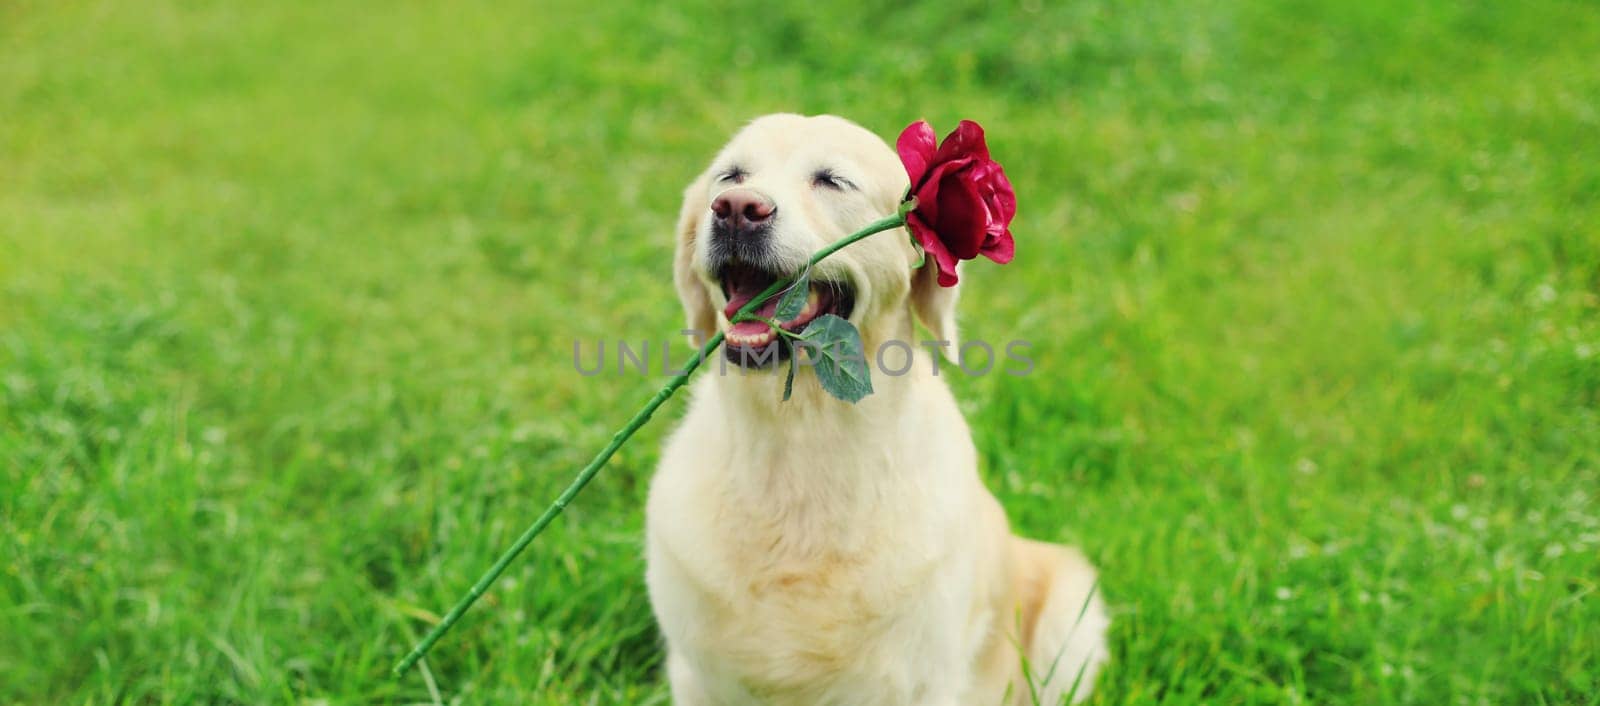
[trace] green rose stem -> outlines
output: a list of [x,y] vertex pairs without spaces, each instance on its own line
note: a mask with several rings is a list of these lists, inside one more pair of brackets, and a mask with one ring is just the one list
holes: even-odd
[[[652,414],[684,384],[701,363],[723,343],[725,335],[720,331],[702,346],[696,357],[662,387],[611,439],[545,511],[533,522],[412,650],[393,667],[392,674],[397,677],[402,675],[427,653],[432,647],[494,583],[509,565],[566,507],[585,487],[621,446],[651,418]],[[815,253],[808,261],[807,269],[841,249],[874,234],[904,225],[906,214],[915,207],[915,200],[905,202],[896,214],[879,220]],[[747,315],[790,284],[793,280],[781,279],[773,283],[739,310],[733,319]]]

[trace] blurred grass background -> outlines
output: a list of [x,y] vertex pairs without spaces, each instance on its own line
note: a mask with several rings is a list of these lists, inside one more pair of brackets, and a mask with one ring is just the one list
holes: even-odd
[[[913,119],[982,121],[1021,195],[1016,263],[974,266],[963,280],[966,336],[1035,342],[1033,376],[955,377],[990,481],[1022,534],[1081,544],[1103,569],[1103,590],[1115,604],[1114,656],[1095,703],[1591,704],[1600,699],[1600,231],[1600,8],[1591,2],[1454,3],[1421,1],[890,3],[423,3],[0,1],[0,581],[0,701],[16,703],[395,703],[431,699],[421,676],[391,682],[385,671],[661,380],[573,374],[572,340],[672,338],[682,322],[669,282],[670,228],[682,187],[741,122],[771,110],[842,113],[888,138]],[[445,700],[471,703],[666,704],[658,646],[642,583],[639,507],[666,423],[655,423],[626,451],[428,660]]]

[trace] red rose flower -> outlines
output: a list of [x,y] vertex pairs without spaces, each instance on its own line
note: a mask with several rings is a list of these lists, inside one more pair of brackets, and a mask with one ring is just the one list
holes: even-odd
[[1014,256],[1014,242],[1008,227],[1016,212],[1016,196],[1000,165],[990,158],[981,126],[966,119],[936,148],[936,134],[926,120],[913,123],[902,132],[897,141],[897,150],[912,183],[908,197],[915,197],[918,205],[905,217],[912,234],[938,268],[938,284],[947,287],[957,284],[956,263],[982,255],[1000,264],[1009,263]]

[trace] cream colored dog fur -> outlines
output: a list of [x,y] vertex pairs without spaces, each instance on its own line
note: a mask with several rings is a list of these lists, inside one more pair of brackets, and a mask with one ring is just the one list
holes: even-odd
[[[648,587],[667,646],[667,673],[678,706],[760,704],[817,706],[1058,704],[1077,681],[1076,697],[1086,696],[1105,657],[1108,621],[1090,564],[1074,549],[1012,536],[1002,507],[980,481],[970,430],[913,326],[919,319],[937,339],[954,341],[956,290],[936,287],[931,266],[913,270],[917,255],[902,230],[873,236],[824,260],[813,277],[850,284],[855,294],[849,318],[862,332],[869,358],[886,339],[908,341],[916,352],[912,371],[900,377],[873,373],[874,394],[853,405],[828,397],[809,370],[800,371],[791,401],[780,401],[784,370],[746,370],[712,359],[695,384],[687,415],[667,444],[651,488],[647,514]],[[692,328],[705,332],[729,325],[722,311],[728,301],[709,264],[712,200],[734,185],[766,195],[778,209],[769,234],[772,263],[797,272],[810,253],[894,210],[908,183],[897,156],[879,137],[839,117],[771,115],[742,129],[687,190],[676,234],[675,280]],[[819,188],[817,171],[828,170],[844,187]]]

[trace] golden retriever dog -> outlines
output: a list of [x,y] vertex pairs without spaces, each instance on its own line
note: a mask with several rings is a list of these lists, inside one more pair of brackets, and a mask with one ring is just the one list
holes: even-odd
[[[1108,619],[1091,565],[1074,549],[1015,537],[996,498],[982,485],[969,428],[914,326],[919,320],[937,340],[954,341],[956,289],[937,287],[933,265],[913,269],[919,257],[903,230],[879,234],[839,251],[814,268],[806,310],[782,327],[797,331],[825,312],[844,317],[861,330],[876,392],[853,405],[828,396],[809,369],[797,374],[791,400],[782,401],[788,351],[763,322],[730,323],[727,317],[777,278],[801,272],[810,254],[896,209],[909,180],[894,151],[871,132],[839,117],[780,114],[759,118],[740,131],[687,190],[676,234],[675,281],[690,324],[704,338],[721,329],[729,342],[695,383],[687,415],[667,443],[651,487],[647,512],[647,579],[652,605],[666,640],[668,677],[677,706],[762,704],[812,706],[1060,704],[1069,693],[1086,697],[1106,656]],[[885,340],[911,344],[887,347],[882,369],[871,362]],[[902,368],[907,355],[913,366],[901,376],[882,373]]]

